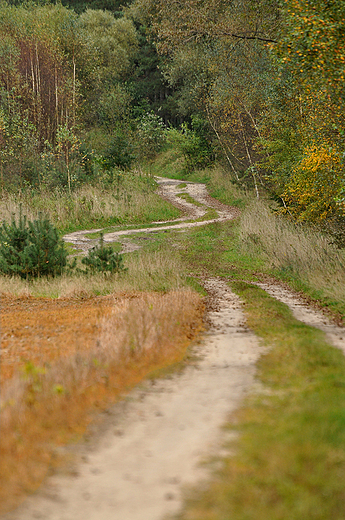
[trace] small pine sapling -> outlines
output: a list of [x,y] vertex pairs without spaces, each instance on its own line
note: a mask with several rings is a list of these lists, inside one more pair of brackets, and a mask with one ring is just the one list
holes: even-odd
[[31,277],[47,276],[50,275],[52,276],[61,275],[66,266],[68,253],[65,248],[63,240],[59,238],[56,228],[50,222],[47,218],[43,218],[41,213],[39,219],[29,223],[29,243],[25,250],[27,256],[29,272]]
[[113,273],[124,272],[128,270],[125,268],[123,262],[123,258],[121,254],[114,252],[111,246],[104,246],[104,240],[103,235],[101,232],[100,244],[89,250],[88,255],[82,259],[82,263],[86,266],[86,270],[93,273],[97,272],[113,274]]
[[66,266],[68,253],[65,249],[64,242],[59,237],[55,228],[48,220],[40,215],[39,219],[28,223],[20,208],[19,222],[17,223],[13,215],[10,226],[5,221],[0,228],[0,272],[7,275],[18,275],[22,278],[36,278],[40,276],[52,276],[61,275]]
[[16,222],[14,214],[12,216],[12,221],[9,225],[4,221],[0,229],[0,272],[1,272],[7,275],[19,275],[24,278],[26,277],[27,266],[25,250],[29,242],[29,232],[27,224],[26,217],[22,215],[21,205],[18,225]]

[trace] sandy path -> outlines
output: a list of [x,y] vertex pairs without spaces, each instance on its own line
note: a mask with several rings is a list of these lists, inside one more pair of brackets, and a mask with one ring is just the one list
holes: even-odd
[[[199,464],[213,454],[220,454],[226,433],[221,429],[229,414],[238,407],[245,393],[252,387],[255,370],[255,363],[263,351],[254,335],[246,327],[239,299],[221,279],[213,278],[203,282],[212,299],[212,310],[208,316],[211,326],[201,343],[195,349],[199,356],[198,361],[172,377],[143,385],[110,410],[106,424],[90,444],[77,449],[78,459],[72,474],[52,476],[42,490],[27,500],[19,509],[5,516],[5,520],[162,520],[177,512],[182,505],[181,494],[184,487],[198,482],[208,476],[208,470]],[[164,229],[180,229],[233,218],[237,211],[225,207],[209,197],[204,185],[190,183],[184,188],[179,188],[181,181],[158,179],[162,195],[184,209],[186,216],[162,226],[146,229],[147,234]],[[267,292],[291,307],[297,319],[323,329],[334,343],[345,351],[342,329],[331,324],[323,314],[309,308],[291,292],[272,284],[258,284]],[[95,242],[87,239],[87,232],[78,232],[64,238],[87,250]],[[207,207],[213,207],[219,215],[216,219],[200,222],[185,222],[190,219],[202,218]],[[120,237],[143,232],[141,229],[107,234],[106,241],[119,241]],[[197,207],[176,196],[184,190],[204,206]]]
[[[121,252],[125,253],[134,251],[141,247],[129,241],[128,237],[137,235],[138,233],[152,234],[166,230],[183,230],[188,228],[201,226],[216,222],[219,222],[232,219],[238,214],[238,210],[224,205],[209,197],[205,184],[185,182],[186,186],[182,188],[178,188],[181,184],[180,180],[169,179],[156,177],[158,183],[161,196],[169,201],[186,213],[186,215],[176,220],[156,223],[157,227],[151,227],[127,230],[122,230],[104,234],[104,241],[109,243],[112,242],[118,242],[122,243],[123,248]],[[88,235],[103,230],[100,228],[86,231],[79,231],[67,234],[63,237],[65,241],[72,244],[77,248],[86,251],[94,246],[98,243],[98,239],[89,239]],[[181,192],[189,195],[204,206],[199,207],[177,196]],[[212,208],[219,214],[216,218],[194,221],[204,217],[208,208]],[[191,219],[195,222],[185,222]]]
[[263,289],[269,294],[278,300],[288,305],[296,319],[308,325],[318,328],[324,332],[325,332],[327,340],[336,347],[341,349],[345,353],[345,331],[344,327],[338,326],[333,322],[320,310],[313,308],[309,305],[301,298],[293,292],[277,284],[267,283],[257,283],[257,285]]
[[178,511],[181,506],[181,490],[185,485],[194,484],[208,474],[198,463],[211,454],[218,452],[225,435],[220,428],[230,412],[236,408],[247,389],[252,385],[255,368],[255,363],[262,351],[255,336],[245,327],[240,302],[223,281],[216,279],[205,280],[205,287],[213,298],[214,310],[208,315],[212,326],[196,350],[201,356],[195,365],[188,366],[181,375],[147,384],[133,392],[126,400],[110,410],[111,418],[93,450],[85,446],[84,461],[78,464],[75,476],[59,475],[50,478],[43,491],[29,498],[19,509],[4,517],[9,520],[31,520],[35,519],[64,520],[161,520],[167,515]]

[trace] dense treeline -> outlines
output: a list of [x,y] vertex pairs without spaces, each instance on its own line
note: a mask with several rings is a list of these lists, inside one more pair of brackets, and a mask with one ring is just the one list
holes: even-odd
[[288,212],[302,220],[318,221],[328,218],[338,219],[344,216],[344,127],[345,4],[340,0],[264,0],[247,2],[243,0],[192,0],[167,2],[148,0],[136,0],[132,9],[142,14],[150,25],[158,50],[167,57],[166,73],[172,85],[180,85],[181,95],[179,101],[182,109],[194,105],[212,129],[236,179],[251,179],[258,193],[261,184],[270,189]]
[[0,155],[1,183],[64,185],[70,189],[87,178],[94,178],[117,167],[126,168],[135,160],[150,159],[164,142],[165,128],[174,126],[178,129],[189,168],[206,165],[216,158],[224,160],[235,181],[252,185],[258,194],[263,187],[273,194],[288,214],[305,221],[341,221],[344,217],[344,202],[345,6],[341,0],[260,0],[256,1],[236,0],[136,0],[132,2],[119,0],[67,1],[62,5],[25,5],[13,0],[14,5],[0,4]]
[[[163,129],[162,118],[151,111],[157,106],[157,95],[164,88],[164,95],[160,102],[165,101],[170,92],[160,76],[152,79],[153,74],[157,74],[157,52],[130,18],[115,15],[108,10],[87,9],[78,15],[73,9],[59,5],[41,5],[19,6],[0,4],[0,167],[2,188],[10,186],[16,187],[45,185],[66,187],[70,190],[82,182],[95,178],[104,173],[111,175],[115,167],[126,168],[134,158],[150,155],[161,140]],[[153,144],[147,137],[149,132],[156,134]],[[154,69],[149,78],[145,79],[146,69]]]

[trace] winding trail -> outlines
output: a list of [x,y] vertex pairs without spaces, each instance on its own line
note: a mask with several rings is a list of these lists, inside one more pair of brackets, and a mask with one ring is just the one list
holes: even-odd
[[[172,203],[186,213],[186,215],[175,220],[162,222],[156,222],[157,227],[144,227],[136,229],[122,230],[103,234],[105,243],[117,242],[121,242],[123,247],[122,253],[131,252],[141,247],[136,244],[130,243],[127,237],[138,235],[139,233],[154,234],[166,230],[179,230],[183,231],[189,228],[196,227],[232,219],[239,214],[237,208],[231,208],[213,199],[208,195],[206,186],[203,184],[188,182],[184,182],[185,186],[181,188],[182,181],[178,180],[156,177],[159,187],[159,192],[162,197]],[[98,240],[90,238],[87,236],[103,230],[99,228],[85,231],[79,231],[68,234],[63,237],[65,241],[72,244],[73,246],[86,252],[90,248],[94,247]],[[178,196],[178,194],[187,194],[203,206],[198,206],[189,202]],[[209,208],[214,209],[218,216],[210,219],[204,218]]]
[[[246,326],[240,300],[220,278],[210,278],[203,282],[211,300],[208,318],[211,327],[194,349],[198,359],[180,374],[143,384],[122,401],[110,409],[101,432],[77,451],[77,461],[71,474],[58,474],[50,478],[43,488],[15,511],[5,516],[5,520],[163,520],[178,512],[182,504],[182,491],[185,486],[194,485],[208,477],[210,465],[200,464],[214,454],[221,454],[227,434],[221,428],[229,414],[238,407],[245,393],[253,387],[256,362],[264,350],[255,336]],[[158,179],[162,196],[180,206],[188,214],[178,220],[151,228],[113,232],[105,235],[105,242],[120,241],[125,237],[139,233],[154,233],[163,229],[182,229],[235,218],[236,210],[224,206],[208,196],[205,186],[188,182],[181,190],[181,181]],[[321,313],[310,312],[292,293],[272,284],[259,284],[262,288],[300,312],[298,319],[311,322],[312,326],[329,327],[326,331],[345,352],[342,328],[335,329]],[[86,250],[95,243],[86,236],[93,231],[68,234],[64,239]],[[185,192],[203,206],[196,206],[176,195]],[[217,211],[217,218],[195,221],[203,218],[210,207]]]
[[262,351],[255,336],[245,327],[240,301],[220,279],[210,279],[205,282],[205,287],[212,297],[214,310],[208,315],[212,325],[197,350],[202,356],[195,365],[188,366],[181,374],[144,385],[132,392],[128,398],[110,410],[106,428],[93,448],[86,445],[80,455],[80,462],[73,476],[52,476],[42,492],[29,498],[21,508],[5,518],[13,520],[45,519],[54,520],[161,520],[169,514],[176,513],[181,507],[181,491],[184,486],[194,484],[207,476],[207,470],[200,466],[200,462],[212,453],[219,453],[221,444],[225,437],[221,427],[230,412],[237,408],[245,392],[252,385],[255,369],[255,363]]

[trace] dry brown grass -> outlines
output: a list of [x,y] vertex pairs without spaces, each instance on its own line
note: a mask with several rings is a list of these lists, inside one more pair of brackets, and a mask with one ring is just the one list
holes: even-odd
[[[53,357],[42,353],[40,366],[34,364],[35,355],[30,359],[30,348],[26,349],[27,360],[24,371],[15,374],[2,388],[1,401],[0,476],[0,510],[4,511],[17,505],[25,494],[34,490],[56,463],[56,445],[80,438],[91,419],[91,413],[107,407],[151,372],[182,360],[188,345],[202,327],[203,303],[199,295],[191,290],[175,290],[165,294],[151,293],[132,293],[116,298],[112,312],[102,319],[102,330],[95,334],[93,344],[86,345],[86,349],[67,347],[63,341]],[[73,315],[73,305],[68,309]]]
[[316,231],[295,224],[273,213],[264,201],[254,201],[242,214],[240,224],[240,236],[244,250],[254,256],[259,254],[264,255],[268,266],[293,277],[295,276],[315,291],[322,291],[326,297],[345,303],[345,263],[344,252],[332,245],[327,237]]
[[51,279],[43,278],[29,281],[14,277],[0,276],[0,293],[21,296],[50,297],[55,298],[79,296],[80,297],[109,294],[115,292],[139,290],[148,291],[179,289],[186,285],[185,281],[186,277],[185,270],[180,261],[177,252],[167,248],[155,252],[147,251],[140,251],[136,254],[124,255],[124,264],[129,271],[108,277],[101,274],[85,275],[79,274],[65,275]]

